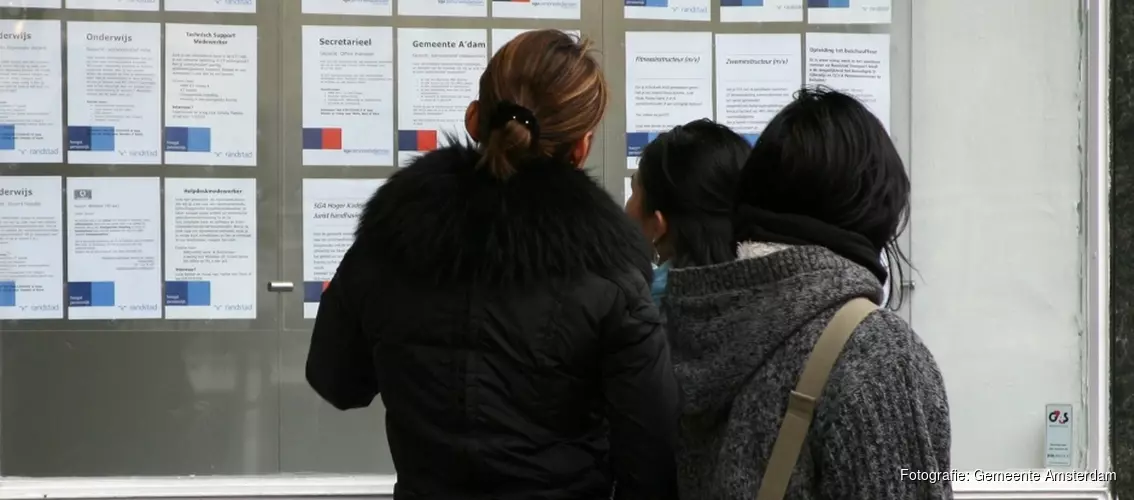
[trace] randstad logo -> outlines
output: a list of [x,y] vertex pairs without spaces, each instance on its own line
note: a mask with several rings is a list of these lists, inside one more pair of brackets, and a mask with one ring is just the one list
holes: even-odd
[[132,305],[120,306],[120,309],[123,309],[131,311],[155,311],[159,310],[159,306],[156,304],[138,304]]
[[1048,418],[1049,422],[1059,424],[1064,424],[1068,423],[1071,417],[1071,412],[1063,412],[1059,410],[1055,410],[1049,413]]
[[686,14],[703,14],[708,13],[708,7],[692,6],[673,6],[670,11],[674,12]]
[[227,311],[232,312],[245,312],[255,310],[251,304],[228,304],[224,305],[216,305],[214,309]]
[[35,148],[27,150],[30,155],[55,155],[60,153],[60,148]]

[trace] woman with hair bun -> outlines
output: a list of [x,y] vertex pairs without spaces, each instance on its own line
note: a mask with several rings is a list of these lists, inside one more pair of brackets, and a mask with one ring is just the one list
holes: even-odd
[[584,42],[555,29],[522,33],[493,56],[479,82],[479,98],[468,106],[465,125],[474,145],[455,144],[428,153],[391,177],[365,205],[353,243],[323,294],[307,360],[307,381],[323,398],[341,410],[367,406],[379,394],[386,409],[387,434],[398,475],[395,499],[666,499],[675,497],[673,449],[677,422],[677,391],[660,317],[650,298],[651,254],[647,241],[611,197],[582,169],[606,107],[609,93],[599,66]]

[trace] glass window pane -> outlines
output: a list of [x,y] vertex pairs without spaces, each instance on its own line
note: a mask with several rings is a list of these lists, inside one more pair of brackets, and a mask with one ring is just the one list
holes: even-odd
[[[156,476],[270,474],[279,473],[280,349],[279,297],[261,284],[279,276],[279,153],[274,138],[279,134],[278,39],[279,10],[264,1],[258,14],[157,11],[141,2],[137,10],[0,8],[0,21],[19,29],[19,19],[59,21],[59,39],[38,38],[61,55],[60,64],[69,78],[59,93],[45,96],[65,105],[62,148],[70,150],[52,163],[20,162],[5,165],[3,175],[63,177],[63,264],[70,282],[61,297],[69,319],[11,319],[0,321],[0,473],[12,476]],[[223,128],[179,127],[195,119],[171,108],[172,97],[212,103],[205,88],[181,85],[186,60],[162,48],[177,29],[173,23],[198,24],[200,33],[242,32],[256,59],[225,58],[260,79],[248,112],[235,127],[253,139],[255,166],[243,152],[225,149]],[[0,123],[21,119],[19,104],[0,91]],[[1,256],[12,247],[0,243],[0,273],[29,273]],[[227,276],[215,270],[223,258],[240,277],[235,295]],[[140,221],[160,229],[141,238],[130,229]],[[159,200],[140,209],[114,211],[140,198]],[[227,245],[216,237],[222,225],[242,246]],[[13,310],[32,305],[20,302],[24,288],[17,288]],[[163,150],[155,160],[137,141]],[[5,48],[0,63],[19,61]],[[225,103],[223,111],[235,116],[239,108]],[[154,247],[158,260],[138,252]],[[16,142],[27,139],[17,125]],[[189,242],[212,253],[189,250]],[[114,221],[115,226],[98,225],[98,220]]]
[[[1086,321],[1084,311],[1083,179],[1086,174],[1080,143],[1084,95],[1080,87],[1081,58],[1084,53],[1080,3],[1052,3],[1030,13],[1028,26],[1016,22],[1013,10],[1002,4],[974,16],[964,6],[948,2],[925,2],[914,23],[920,41],[913,50],[915,95],[913,129],[912,281],[912,325],[931,348],[942,369],[951,403],[954,468],[994,470],[1044,468],[1049,404],[1070,404],[1073,410],[1072,467],[1085,468],[1087,410],[1084,395]],[[1003,92],[990,92],[1005,82],[1044,82]],[[966,26],[973,34],[958,37],[957,26]]]
[[0,463],[6,476],[109,476],[250,474],[278,473],[279,394],[273,381],[278,366],[276,333],[268,331],[117,331],[104,328],[100,330],[66,331],[3,331],[3,406]]

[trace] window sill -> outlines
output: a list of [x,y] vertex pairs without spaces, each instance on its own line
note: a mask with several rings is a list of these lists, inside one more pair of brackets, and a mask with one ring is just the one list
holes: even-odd
[[[379,497],[392,495],[395,481],[395,476],[310,476],[191,477],[123,478],[51,478],[45,479],[7,478],[0,482],[0,500],[28,499],[99,499],[220,498],[305,498],[342,496],[357,497]],[[1110,500],[1106,482],[969,482],[954,482],[955,497],[959,500],[995,499],[1002,500],[1033,500],[1049,499],[1072,500]]]

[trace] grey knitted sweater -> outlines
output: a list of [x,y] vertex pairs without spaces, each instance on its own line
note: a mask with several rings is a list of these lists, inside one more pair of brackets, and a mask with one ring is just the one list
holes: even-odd
[[[749,244],[738,261],[715,266],[671,270],[663,309],[667,318],[676,373],[684,394],[682,429],[678,459],[678,482],[682,500],[752,500],[756,494],[787,405],[787,399],[816,340],[837,309],[854,297],[881,298],[881,288],[876,278],[864,268],[819,247],[759,248]],[[903,500],[953,498],[949,482],[914,481],[901,471],[948,471],[950,467],[950,429],[947,400],[941,375],[930,352],[908,325],[895,314],[883,308],[867,317],[850,338],[823,393],[786,497],[793,499]]]

